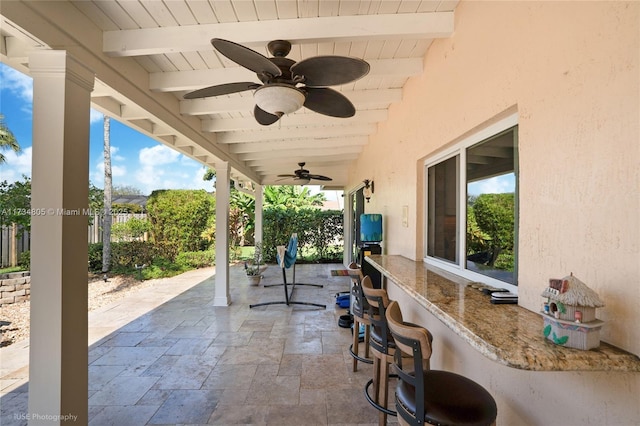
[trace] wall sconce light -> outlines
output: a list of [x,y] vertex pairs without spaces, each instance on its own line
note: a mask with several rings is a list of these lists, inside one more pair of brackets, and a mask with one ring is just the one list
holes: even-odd
[[363,189],[363,194],[368,204],[368,201],[369,203],[371,197],[374,192],[374,182],[367,179],[363,181],[365,185]]

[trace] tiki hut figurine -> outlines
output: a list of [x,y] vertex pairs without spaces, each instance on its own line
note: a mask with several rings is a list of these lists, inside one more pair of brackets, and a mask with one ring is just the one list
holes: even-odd
[[542,296],[546,298],[543,308],[544,327],[543,332],[545,337],[558,345],[585,350],[596,348],[600,345],[600,330],[604,322],[596,319],[596,308],[605,306],[597,294],[572,274],[562,279],[550,279],[548,288],[543,291]]

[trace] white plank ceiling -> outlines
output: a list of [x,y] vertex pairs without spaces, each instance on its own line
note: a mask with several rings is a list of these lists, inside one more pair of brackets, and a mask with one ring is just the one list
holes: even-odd
[[[2,61],[28,73],[28,52],[33,49],[68,48],[70,38],[83,48],[70,48],[71,53],[96,64],[97,85],[91,98],[96,108],[211,167],[220,161],[229,161],[236,179],[250,179],[262,184],[289,184],[294,182],[277,178],[278,174],[292,173],[298,162],[304,162],[311,173],[332,176],[331,188],[346,185],[349,166],[359,155],[380,122],[386,120],[389,105],[402,100],[402,89],[408,79],[422,73],[423,59],[434,38],[451,36],[454,30],[454,11],[457,1],[372,0],[252,0],[137,0],[93,1],[82,0],[53,2],[3,2],[0,46]],[[260,126],[252,116],[254,103],[252,91],[203,99],[183,100],[184,93],[208,86],[239,81],[259,81],[256,75],[219,54],[209,42],[214,37],[230,40],[269,56],[266,46],[270,40],[287,39],[293,46],[288,58],[297,61],[319,55],[341,55],[365,59],[371,66],[370,74],[353,83],[333,88],[349,98],[356,108],[355,116],[347,119],[324,116],[303,108],[270,126]]]

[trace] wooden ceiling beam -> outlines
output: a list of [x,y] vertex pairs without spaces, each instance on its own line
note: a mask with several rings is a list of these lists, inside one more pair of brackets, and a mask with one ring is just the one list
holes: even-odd
[[[235,112],[248,112],[253,111],[254,105],[254,101],[252,96],[238,96],[234,95],[227,97],[214,97],[201,99],[185,100],[180,101],[180,113],[186,115],[202,115]],[[357,109],[368,109],[367,107],[378,109],[379,106],[388,107],[391,103],[398,102],[402,99],[402,89],[383,89],[379,90],[370,90],[346,91],[340,92],[352,102]]]
[[103,51],[106,55],[116,57],[149,55],[208,50],[212,49],[209,41],[214,35],[219,38],[227,39],[249,47],[256,46],[262,47],[268,42],[274,39],[285,39],[293,44],[343,42],[354,42],[372,40],[386,40],[403,38],[428,39],[448,37],[454,33],[454,12],[430,12],[423,13],[338,16],[224,23],[110,31],[103,32]]
[[[162,92],[175,91],[190,91],[209,86],[238,81],[248,81],[260,83],[255,73],[243,67],[231,67],[227,68],[164,72],[158,72],[150,73],[150,81],[149,86],[150,90]],[[405,78],[423,73],[423,58],[402,58],[400,59],[389,59],[367,60],[370,65],[370,73],[362,79],[384,77],[401,77]]]

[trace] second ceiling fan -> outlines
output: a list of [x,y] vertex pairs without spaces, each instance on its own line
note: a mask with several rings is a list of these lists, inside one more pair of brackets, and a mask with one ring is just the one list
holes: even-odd
[[355,108],[348,98],[337,91],[326,87],[350,83],[364,76],[369,72],[370,66],[366,61],[356,58],[331,55],[311,57],[297,62],[287,58],[291,48],[291,43],[285,40],[269,41],[268,50],[274,57],[268,58],[257,52],[244,46],[224,39],[215,38],[210,41],[215,49],[227,58],[256,73],[262,84],[251,82],[239,82],[216,85],[190,92],[184,95],[184,99],[191,99],[225,95],[255,89],[254,96],[255,101],[254,116],[259,124],[268,125],[275,123],[282,115],[294,112],[303,106],[315,112],[329,116],[346,118],[355,115]]
[[306,169],[304,167],[306,163],[304,162],[299,162],[298,164],[301,168],[294,170],[294,174],[281,174],[277,176],[284,179],[280,179],[283,180],[293,178],[294,181],[304,181],[304,184],[308,183],[311,180],[332,181],[332,178],[325,176],[316,174],[312,174]]

